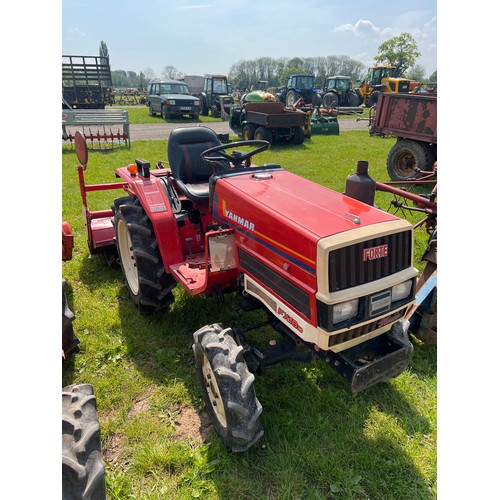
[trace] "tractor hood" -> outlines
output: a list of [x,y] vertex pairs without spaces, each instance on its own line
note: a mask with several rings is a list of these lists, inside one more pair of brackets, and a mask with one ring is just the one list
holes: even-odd
[[376,224],[397,220],[397,217],[291,173],[277,166],[262,167],[223,172],[213,177],[212,182],[213,195],[212,202],[213,216],[242,234],[236,238],[237,245],[243,245],[253,252],[261,254],[266,250],[300,264],[301,268],[313,273],[316,260],[318,241],[326,237]]

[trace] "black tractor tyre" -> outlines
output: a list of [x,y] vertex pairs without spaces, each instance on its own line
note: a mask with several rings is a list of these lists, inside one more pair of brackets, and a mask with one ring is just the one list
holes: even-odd
[[297,145],[303,144],[305,138],[305,134],[303,129],[304,128],[296,126],[298,127],[294,127],[294,133],[291,140],[292,144]]
[[242,132],[242,139],[245,141],[250,140],[254,140],[255,134],[256,126],[252,124],[247,124],[243,127]]
[[368,100],[367,107],[369,107],[369,108],[373,106],[377,103],[379,95],[379,91],[373,91],[370,95],[370,96]]
[[273,139],[272,131],[264,127],[258,127],[255,131],[254,136],[255,140],[264,140],[268,142],[272,145]]
[[227,447],[234,452],[244,452],[254,445],[262,436],[264,432],[260,420],[262,406],[256,397],[253,383],[256,377],[249,371],[243,356],[243,347],[236,344],[232,334],[232,328],[225,328],[220,324],[212,324],[201,328],[193,334],[194,341],[193,346],[196,368],[200,381],[204,400],[215,430]]
[[161,115],[164,120],[168,120],[170,117],[170,113],[165,105],[162,105],[161,110]]
[[79,346],[80,342],[78,338],[74,333],[73,326],[72,324],[75,318],[74,312],[70,309],[65,292],[65,288],[67,284],[66,280],[62,279],[62,349],[65,358],[71,353],[75,353],[79,352],[80,348]]
[[428,171],[432,168],[433,162],[433,153],[430,147],[426,144],[411,140],[403,139],[396,142],[389,152],[386,164],[388,173],[392,181],[404,181],[410,179],[418,178],[422,176],[416,170]]
[[286,106],[291,106],[298,100],[298,96],[295,90],[289,90],[286,94],[285,102]]
[[348,106],[352,107],[356,107],[359,106],[360,102],[358,95],[354,92],[350,92],[347,97],[348,105]]
[[336,93],[332,92],[328,92],[328,93],[324,95],[322,102],[323,107],[326,108],[334,108],[338,107],[339,101],[338,96]]
[[115,242],[117,249],[120,263],[129,295],[141,314],[150,314],[169,307],[174,301],[172,290],[177,283],[172,276],[165,271],[155,234],[150,220],[138,200],[133,196],[117,199],[112,207],[114,212]]
[[77,384],[62,388],[62,500],[106,500],[105,466],[101,451],[100,430],[97,414],[96,400],[92,386],[88,384]]

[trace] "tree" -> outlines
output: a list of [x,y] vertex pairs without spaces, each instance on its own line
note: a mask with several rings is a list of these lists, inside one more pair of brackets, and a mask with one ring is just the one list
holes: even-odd
[[438,70],[434,71],[435,72],[431,74],[429,78],[429,82],[436,83],[437,81],[437,71]]
[[408,79],[413,80],[420,82],[422,82],[426,79],[425,76],[425,71],[426,71],[424,66],[419,64],[417,64],[409,68],[409,69],[405,74],[405,75]]
[[410,33],[405,32],[400,35],[385,41],[378,48],[378,54],[374,59],[376,63],[395,66],[396,68],[394,76],[402,76],[410,67],[414,66],[416,61],[421,55],[416,42]]
[[166,66],[163,71],[162,73],[162,77],[166,79],[169,79],[180,80],[185,77],[183,73],[178,71],[175,67],[171,66]]
[[109,61],[109,55],[106,43],[103,41],[101,41],[99,47],[99,57],[102,58],[101,61],[101,63],[104,63],[105,61],[103,58],[108,58]]

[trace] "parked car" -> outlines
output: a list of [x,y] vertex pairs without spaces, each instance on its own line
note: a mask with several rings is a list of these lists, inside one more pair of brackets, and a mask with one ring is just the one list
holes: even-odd
[[202,108],[202,103],[199,98],[190,94],[188,87],[185,82],[174,80],[153,80],[148,84],[146,100],[146,104],[149,108],[149,115],[154,116],[159,112],[163,119],[167,120],[171,117],[189,115],[190,118],[197,119]]

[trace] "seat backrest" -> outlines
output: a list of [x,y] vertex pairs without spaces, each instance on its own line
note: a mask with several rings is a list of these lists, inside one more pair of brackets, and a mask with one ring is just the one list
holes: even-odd
[[207,127],[189,127],[175,129],[170,133],[168,144],[168,157],[170,168],[175,179],[185,183],[202,183],[207,182],[211,175],[216,170],[215,165],[200,159],[200,154],[206,150],[221,144],[215,132],[211,129]]

